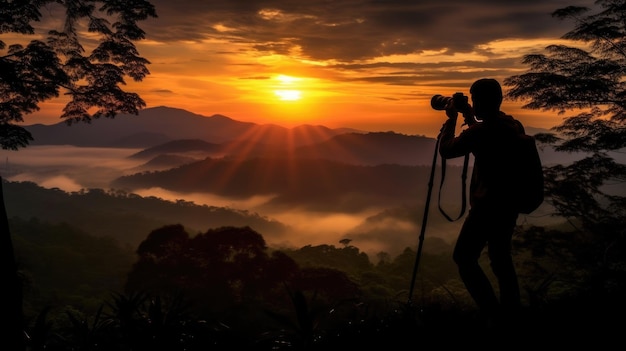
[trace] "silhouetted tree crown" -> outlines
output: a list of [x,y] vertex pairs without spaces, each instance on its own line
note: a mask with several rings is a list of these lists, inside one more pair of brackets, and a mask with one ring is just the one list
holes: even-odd
[[552,15],[557,18],[574,20],[575,28],[561,37],[570,40],[577,46],[551,45],[546,48],[547,53],[525,55],[523,62],[531,67],[527,73],[510,77],[504,83],[512,88],[506,93],[510,98],[527,100],[525,108],[556,111],[560,115],[572,110],[578,114],[565,117],[561,124],[553,128],[554,133],[536,136],[541,141],[554,144],[557,150],[571,152],[580,151],[589,153],[588,157],[569,166],[559,165],[546,170],[547,177],[552,180],[547,189],[557,210],[564,216],[582,218],[590,225],[605,221],[609,218],[625,217],[624,197],[605,194],[600,187],[610,181],[626,181],[626,168],[612,159],[608,152],[623,149],[626,145],[626,34],[626,22],[623,21],[626,1],[601,1],[596,1],[599,11],[589,15],[590,8],[571,6],[557,10]]
[[[145,32],[137,25],[138,21],[157,16],[154,6],[147,1],[96,1],[92,0],[74,1],[29,0],[25,1],[0,1],[0,34],[11,33],[22,35],[24,40],[17,43],[10,43],[0,40],[0,146],[4,149],[16,149],[27,146],[32,137],[28,131],[16,124],[23,121],[25,115],[37,111],[41,102],[57,97],[62,93],[70,97],[61,116],[69,124],[78,121],[88,122],[93,118],[114,117],[119,113],[136,114],[146,104],[137,94],[121,90],[127,76],[138,82],[150,73],[147,68],[149,61],[139,55],[134,42],[145,38]],[[46,33],[37,32],[31,23],[44,21],[44,26],[49,23],[39,10],[45,6],[47,13],[65,13],[60,28],[52,28]],[[92,36],[98,36],[99,42],[91,47]],[[83,33],[89,33],[89,41]]]
[[[154,5],[144,0],[123,1],[115,0],[21,0],[0,0],[0,35],[7,33],[17,35],[16,43],[7,43],[0,38],[0,148],[16,150],[29,144],[33,137],[26,129],[18,125],[26,115],[39,110],[41,102],[58,97],[62,93],[69,97],[61,116],[69,124],[78,121],[88,122],[94,118],[106,117],[113,118],[119,113],[137,113],[145,104],[138,94],[122,90],[126,76],[140,82],[149,72],[147,68],[149,61],[139,55],[134,43],[146,36],[136,22],[156,16]],[[1,250],[0,278],[6,285],[7,303],[1,304],[2,326],[8,326],[5,346],[13,350],[24,350],[21,282],[18,278],[4,201],[0,205],[0,228]],[[33,22],[42,22],[41,28],[56,26],[43,33],[35,29]],[[50,16],[49,20],[42,15],[41,8]],[[4,196],[0,185],[0,200]],[[91,44],[95,38],[99,41],[95,44]],[[57,18],[63,19],[59,26]]]
[[570,6],[554,11],[552,16],[562,20],[572,20],[575,28],[563,35],[562,39],[570,40],[572,45],[557,44],[547,46],[544,53],[535,53],[524,56],[523,63],[530,66],[528,72],[510,77],[503,82],[511,88],[507,93],[508,98],[526,100],[525,108],[547,111],[554,111],[559,114],[576,113],[564,118],[561,124],[552,128],[553,132],[534,136],[540,141],[554,145],[556,150],[567,152],[584,152],[586,157],[570,164],[560,164],[544,169],[546,180],[546,193],[557,214],[569,219],[575,230],[572,239],[579,245],[576,257],[579,265],[582,261],[590,273],[587,287],[590,291],[595,290],[598,296],[623,294],[625,287],[620,277],[624,276],[624,258],[626,254],[626,199],[615,185],[622,184],[626,179],[626,165],[616,162],[612,156],[626,146],[626,24],[623,17],[626,12],[626,1],[600,0],[595,2],[594,11],[586,7]]

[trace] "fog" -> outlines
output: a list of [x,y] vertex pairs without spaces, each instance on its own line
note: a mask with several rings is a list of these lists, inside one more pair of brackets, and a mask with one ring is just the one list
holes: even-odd
[[[351,239],[350,244],[357,247],[363,252],[367,253],[372,259],[382,250],[394,256],[399,254],[407,247],[417,248],[419,229],[414,223],[399,219],[386,217],[374,221],[370,219],[385,209],[372,209],[359,213],[333,213],[313,211],[306,211],[294,207],[288,210],[276,210],[269,206],[264,206],[273,196],[256,196],[246,199],[232,199],[205,193],[178,193],[160,188],[134,189],[133,193],[144,197],[153,196],[169,201],[185,200],[200,205],[223,207],[240,210],[246,210],[278,221],[289,226],[291,230],[286,236],[270,235],[264,235],[266,242],[273,247],[299,248],[308,245],[321,245],[325,244],[339,246],[339,241],[343,239]],[[437,228],[433,235],[450,242],[452,237],[456,235],[459,227],[457,223],[450,223],[444,230]]]
[[[273,195],[254,196],[244,199],[227,198],[207,193],[179,193],[160,188],[133,190],[135,194],[145,197],[151,196],[170,201],[184,200],[195,204],[243,210],[283,223],[290,228],[289,233],[282,236],[275,233],[261,233],[269,246],[298,248],[307,245],[318,245],[325,244],[339,246],[342,239],[351,239],[350,244],[367,253],[373,259],[381,250],[393,255],[400,254],[406,247],[416,248],[419,243],[419,235],[421,230],[423,209],[418,209],[419,214],[398,213],[397,209],[382,208],[370,208],[360,213],[312,211],[295,207],[277,209],[268,204]],[[11,181],[31,181],[45,188],[56,188],[69,192],[98,188],[108,190],[110,182],[121,175],[133,174],[146,161],[127,158],[142,149],[116,148],[91,148],[62,145],[58,146],[31,146],[18,151],[0,150],[0,176]],[[428,243],[433,243],[435,238],[452,245],[463,221],[450,222],[444,219],[437,207],[436,195],[431,201],[427,227],[425,231]],[[552,211],[549,206],[541,208],[529,215],[520,216],[518,224],[544,224],[556,223],[562,220],[551,215]],[[445,209],[453,218],[458,213],[456,209]],[[623,188],[608,183],[607,188]],[[425,245],[424,250],[429,251],[429,246]],[[196,228],[203,231],[210,228]]]
[[84,188],[107,188],[110,181],[122,175],[131,173],[130,169],[139,165],[143,162],[126,158],[142,149],[92,148],[61,145],[59,146],[32,146],[16,151],[0,150],[0,158],[3,162],[0,168],[0,173],[5,179],[13,181],[30,181],[47,188],[57,188],[70,192],[77,191]]
[[[371,256],[381,251],[395,255],[400,253],[407,247],[416,247],[419,233],[419,224],[403,220],[391,220],[387,218],[367,219],[378,214],[385,208],[372,208],[360,213],[335,213],[304,211],[295,207],[288,210],[276,210],[264,205],[272,199],[272,195],[262,196],[255,196],[245,199],[232,199],[205,193],[179,193],[160,188],[136,189],[133,193],[145,197],[152,196],[171,201],[182,200],[192,202],[196,204],[244,210],[278,221],[290,227],[292,231],[284,237],[263,233],[268,245],[276,247],[297,247],[326,244],[340,246],[339,241],[343,239],[350,239],[352,244]],[[0,150],[1,161],[0,174],[6,179],[12,181],[31,181],[45,188],[56,188],[69,192],[73,192],[93,188],[109,189],[109,182],[122,175],[135,173],[133,169],[146,162],[126,158],[141,149],[91,148],[68,146],[31,146],[18,151]],[[431,235],[444,238],[448,242],[456,233],[459,226],[455,223],[442,228],[435,229]]]
[[267,242],[275,246],[293,246],[300,247],[306,245],[337,244],[339,240],[346,238],[345,233],[361,224],[366,217],[376,214],[376,210],[355,214],[305,211],[295,208],[288,210],[275,211],[264,205],[271,200],[274,196],[255,196],[245,199],[238,199],[228,198],[206,193],[179,193],[160,188],[136,189],[132,192],[143,197],[153,196],[170,201],[183,200],[192,202],[199,205],[215,206],[248,211],[271,218],[287,225],[292,229],[293,234],[286,237],[266,237]]

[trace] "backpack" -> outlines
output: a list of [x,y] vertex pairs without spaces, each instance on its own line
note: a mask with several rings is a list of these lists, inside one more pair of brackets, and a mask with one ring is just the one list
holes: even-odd
[[[514,161],[512,165],[512,169],[509,170],[511,183],[511,195],[519,213],[525,214],[529,214],[537,209],[544,202],[544,181],[543,168],[536,144],[535,138],[524,133],[517,134],[511,155]],[[441,182],[439,190],[439,209],[442,215],[449,221],[455,221],[461,218],[464,214],[466,210],[466,182],[467,176],[469,155],[465,155],[464,163],[462,173],[462,188],[461,192],[462,196],[461,202],[462,206],[459,215],[454,218],[447,214],[441,206],[441,193],[444,182],[446,165],[445,159],[442,159],[442,171]],[[439,143],[438,138],[435,148],[437,150]]]
[[529,214],[538,208],[544,202],[544,181],[543,168],[534,137],[526,134],[519,134],[513,152],[513,156],[516,161],[514,166],[512,184],[515,201],[518,205],[518,212],[525,214]]

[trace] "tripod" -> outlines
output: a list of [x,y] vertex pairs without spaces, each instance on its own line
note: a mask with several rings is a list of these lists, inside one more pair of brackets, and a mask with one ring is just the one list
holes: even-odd
[[[418,246],[412,274],[412,278],[408,296],[408,306],[412,305],[412,299],[419,263],[423,248],[423,244],[428,217],[436,167],[436,164],[441,134],[441,131],[436,140],[428,185],[428,189],[420,233]],[[445,159],[442,159],[442,163],[441,180],[439,192],[439,209],[446,219],[452,222],[462,217],[465,212],[466,206],[466,182],[469,159],[469,154],[464,155],[464,161],[462,175],[462,196],[461,211],[457,218],[450,217],[443,209],[441,206],[441,189],[444,183],[446,166]]]

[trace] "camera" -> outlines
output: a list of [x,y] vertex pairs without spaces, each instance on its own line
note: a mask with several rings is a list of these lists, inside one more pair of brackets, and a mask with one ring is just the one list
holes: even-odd
[[445,110],[448,105],[452,102],[452,107],[458,112],[462,113],[468,111],[469,108],[468,97],[461,92],[457,92],[451,97],[447,97],[440,94],[434,95],[431,99],[431,107],[436,110]]

